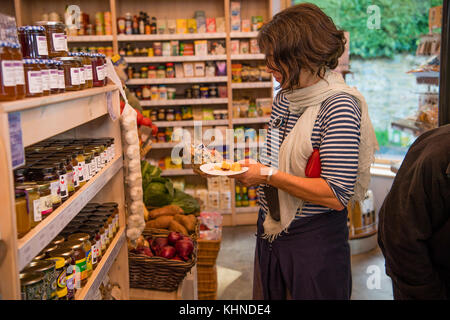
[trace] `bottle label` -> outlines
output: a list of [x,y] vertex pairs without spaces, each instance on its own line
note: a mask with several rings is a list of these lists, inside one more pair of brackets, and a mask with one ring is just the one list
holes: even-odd
[[42,220],[41,203],[41,199],[36,199],[38,200],[33,200],[33,207],[34,217],[34,221],[37,222]]
[[53,89],[58,89],[59,87],[59,79],[58,70],[56,69],[51,69],[50,72],[50,88]]
[[98,256],[97,242],[96,242],[92,245],[91,249],[92,253],[92,263],[93,265],[97,264]]
[[56,204],[61,202],[60,189],[60,184],[59,179],[55,181],[50,183],[50,187],[51,193],[52,203]]
[[74,191],[74,180],[73,171],[71,171],[67,173],[67,188],[69,193]]
[[104,77],[103,66],[98,66],[96,67],[97,73],[97,79],[101,81],[102,80],[104,80]]
[[91,179],[96,173],[96,161],[92,160],[90,164],[90,171]]
[[78,180],[79,183],[85,181],[85,175],[84,177],[85,172],[84,165],[85,167],[85,162],[78,162],[77,170]]
[[87,278],[87,269],[86,258],[83,258],[79,260],[76,260],[75,265],[75,288],[80,289],[82,284],[81,282]]
[[2,76],[3,86],[7,87],[16,85],[15,74],[16,73],[14,65],[14,61],[2,61],[1,64],[2,72]]
[[102,163],[105,164],[108,162],[107,152],[106,149],[103,153],[102,151],[101,157]]
[[50,83],[49,70],[47,69],[42,69],[41,72],[42,81],[42,85],[43,91],[48,91],[50,88]]
[[101,156],[97,156],[96,159],[98,171],[99,171],[103,168],[103,164],[102,161]]
[[58,70],[58,85],[59,89],[65,89],[65,79],[64,70]]
[[37,39],[37,43],[38,55],[43,56],[48,56],[48,52],[47,41],[46,36],[37,36],[36,39]]
[[63,34],[65,33],[53,33],[52,35],[53,47],[55,51],[67,51],[67,37]]
[[48,196],[41,196],[40,198],[40,202],[41,218],[42,220],[42,215],[46,215],[50,214],[53,210],[52,204],[52,200],[51,195],[46,195]]
[[15,62],[14,60],[15,77],[15,81],[16,85],[23,85],[25,84],[24,73],[23,62],[19,60],[16,60]]
[[41,71],[28,71],[28,78],[27,76],[28,84],[28,89],[30,93],[41,93],[43,88],[42,87],[42,82]]
[[65,268],[62,268],[62,270],[60,274],[58,275],[57,282],[58,289],[64,289],[67,285],[66,275],[66,271]]
[[75,167],[73,171],[72,177],[73,181],[73,185],[74,187],[78,187],[79,185],[78,168],[79,167]]
[[72,298],[74,294],[75,282],[74,274],[75,270],[73,265],[69,265],[66,272],[66,281],[67,291],[68,289],[67,297],[68,299]]
[[79,69],[80,84],[85,84],[85,74],[84,67],[77,68]]
[[92,65],[84,65],[85,77],[86,80],[93,80],[92,69]]
[[105,251],[106,249],[106,230],[101,236],[101,243],[102,251]]
[[91,247],[91,251],[90,249],[87,253],[86,251],[86,263],[87,269],[85,270],[89,271],[92,271],[93,270],[92,265],[92,245]]
[[67,180],[68,175],[66,174],[64,174],[59,176],[60,190],[60,195],[61,199],[65,199],[68,198],[68,178]]
[[79,68],[70,68],[71,84],[72,85],[80,85],[80,72]]

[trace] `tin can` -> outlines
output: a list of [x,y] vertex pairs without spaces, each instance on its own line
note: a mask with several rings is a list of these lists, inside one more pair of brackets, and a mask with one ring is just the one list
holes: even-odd
[[29,273],[39,272],[44,275],[44,279],[42,295],[42,300],[50,300],[56,298],[56,281],[57,277],[55,269],[55,262],[46,260],[41,260],[37,261],[33,261],[29,263],[27,267],[22,272]]
[[24,272],[20,274],[21,296],[21,300],[42,300],[43,294],[45,290],[44,287],[44,274],[39,272]]

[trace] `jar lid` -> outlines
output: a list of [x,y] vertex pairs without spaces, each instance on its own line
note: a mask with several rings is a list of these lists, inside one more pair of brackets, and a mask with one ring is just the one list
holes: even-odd
[[47,253],[48,253],[57,249],[58,247],[58,245],[53,243],[50,244],[42,250],[42,252]]
[[41,183],[37,185],[38,187],[38,191],[44,191],[50,188],[50,183]]
[[83,242],[82,242],[78,240],[69,240],[62,244],[62,248],[69,248],[73,250],[80,248],[83,246]]
[[59,235],[55,237],[52,241],[52,243],[57,245],[62,243],[66,240],[65,239],[63,236]]
[[15,191],[15,198],[19,198],[27,196],[26,195],[25,190],[17,189]]
[[76,61],[76,58],[74,57],[69,56],[65,57],[58,57],[57,59],[62,62],[63,61]]
[[65,28],[65,26],[62,22],[52,21],[38,21],[34,23],[39,26],[55,26],[63,28]]
[[36,260],[38,261],[33,261],[29,263],[25,269],[22,271],[27,272],[34,272],[36,271],[43,272],[47,270],[49,270],[55,267],[55,263],[54,261],[42,260]]
[[44,277],[44,274],[40,272],[24,272],[20,273],[20,280],[21,286],[26,286],[30,285],[43,281]]
[[70,257],[73,252],[74,251],[70,248],[66,247],[63,246],[53,251],[49,254],[51,258],[52,257],[61,256],[66,257]]
[[46,253],[44,252],[39,253],[37,256],[36,256],[32,259],[34,260],[41,260],[45,258],[46,257]]
[[118,207],[118,203],[114,202],[105,202],[107,203],[102,203],[101,206],[104,207],[112,207],[116,208]]
[[27,184],[20,184],[15,186],[16,190],[22,190],[28,192],[37,192],[38,188],[37,185]]
[[66,258],[62,257],[49,257],[51,258],[47,258],[46,260],[55,262],[55,267],[56,269],[63,268],[66,264]]

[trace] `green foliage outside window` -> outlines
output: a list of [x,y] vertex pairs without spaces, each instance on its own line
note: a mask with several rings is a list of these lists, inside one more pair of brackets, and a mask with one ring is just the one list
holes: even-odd
[[[387,57],[391,57],[396,53],[407,52],[414,53],[417,47],[419,36],[428,32],[428,14],[429,8],[443,4],[441,0],[311,0],[307,1],[297,0],[293,0],[293,4],[297,4],[303,2],[308,2],[313,3],[320,7],[340,28],[350,32],[351,40],[351,44],[350,51],[352,55],[364,58]],[[379,6],[380,12],[380,22],[379,29],[372,29],[368,28],[368,19],[370,25],[373,18],[374,11],[368,11],[368,8],[373,5]]]

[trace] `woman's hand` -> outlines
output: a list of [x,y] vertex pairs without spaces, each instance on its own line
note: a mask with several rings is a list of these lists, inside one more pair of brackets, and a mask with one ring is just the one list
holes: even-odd
[[256,162],[251,162],[247,161],[240,166],[244,167],[249,167],[248,171],[238,175],[231,176],[229,177],[234,178],[242,184],[247,187],[260,185],[261,184],[266,183],[267,175],[269,168],[260,163]]

